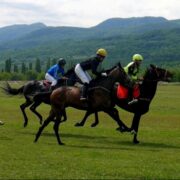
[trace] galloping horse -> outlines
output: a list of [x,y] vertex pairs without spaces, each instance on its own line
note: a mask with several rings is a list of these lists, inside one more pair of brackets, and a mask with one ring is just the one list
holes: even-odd
[[[48,85],[46,85],[42,82],[44,81],[38,81],[34,80],[36,81],[30,81],[28,82],[24,85],[17,89],[10,86],[9,83],[6,83],[6,86],[1,88],[5,91],[6,94],[13,95],[23,94],[25,98],[26,102],[22,104],[21,103],[20,108],[23,114],[24,120],[24,127],[26,127],[28,123],[28,118],[26,114],[25,109],[30,106],[30,110],[35,114],[37,115],[40,121],[40,124],[42,124],[42,117],[36,110],[36,109],[42,102],[46,104],[50,104],[50,99],[51,91],[49,90],[50,86],[50,84]],[[66,72],[65,76],[70,79],[63,81],[61,80],[57,82],[56,88],[65,85],[72,85],[74,84],[76,80],[74,74],[71,72],[73,72],[73,68],[69,70]],[[41,96],[41,98],[35,98],[34,100],[34,96],[40,92],[42,93]],[[64,111],[64,119],[66,119],[66,115]]]
[[[117,98],[117,86],[114,86],[113,93],[113,99],[115,103],[115,104],[129,112],[134,113],[134,116],[132,121],[131,130],[134,134],[133,143],[135,143],[136,144],[140,142],[137,139],[138,129],[141,116],[149,111],[149,107],[152,100],[156,92],[158,81],[169,81],[172,77],[172,73],[164,69],[157,67],[153,65],[150,65],[150,66],[147,70],[143,78],[144,79],[141,85],[140,86],[140,94],[138,102],[134,104],[130,105],[128,105],[128,100],[126,99],[121,99]],[[85,116],[81,122],[76,124],[76,126],[83,126],[87,118],[91,113],[89,112],[87,112]],[[93,126],[98,124],[99,123],[98,119],[98,115],[96,112],[95,121],[93,124]]]
[[80,89],[76,87],[69,87],[67,86],[58,88],[52,92],[50,99],[51,101],[51,109],[50,113],[48,117],[43,123],[43,124],[39,129],[36,135],[35,142],[37,141],[41,134],[44,128],[52,121],[54,121],[54,129],[57,140],[60,145],[63,144],[60,139],[59,132],[59,126],[62,121],[61,118],[67,106],[68,107],[73,107],[77,109],[84,110],[85,110],[92,113],[100,111],[103,111],[109,115],[116,121],[119,126],[120,130],[122,129],[128,132],[129,128],[120,120],[118,112],[116,108],[114,108],[115,104],[112,99],[112,90],[115,83],[116,82],[122,82],[127,77],[124,72],[120,64],[116,67],[110,72],[108,77],[97,80],[91,83],[93,84],[92,87],[90,83],[90,87],[88,95],[88,102],[80,101]]

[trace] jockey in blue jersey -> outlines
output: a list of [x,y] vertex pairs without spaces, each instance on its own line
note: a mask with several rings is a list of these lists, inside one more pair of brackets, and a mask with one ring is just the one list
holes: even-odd
[[51,81],[51,89],[53,89],[57,83],[57,82],[59,79],[63,79],[65,77],[63,77],[65,72],[64,71],[64,67],[66,63],[65,59],[61,58],[58,61],[58,63],[49,68],[46,74],[45,75],[45,79],[49,81],[50,83]]
[[88,86],[88,85],[92,79],[88,72],[86,71],[91,70],[92,74],[96,75],[97,77],[98,75],[107,76],[107,74],[105,73],[98,72],[98,68],[101,64],[105,58],[107,54],[106,50],[101,48],[97,50],[96,55],[97,56],[87,59],[87,60],[77,64],[75,67],[75,74],[77,75],[84,85],[82,90],[80,100],[86,100],[86,94]]

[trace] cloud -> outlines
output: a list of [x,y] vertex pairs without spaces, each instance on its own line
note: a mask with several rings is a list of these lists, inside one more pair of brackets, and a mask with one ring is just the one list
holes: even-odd
[[23,23],[28,24],[36,22],[42,22],[48,25],[53,26],[75,26],[88,27],[93,26],[109,18],[116,17],[120,17],[124,18],[129,17],[155,16],[161,16],[170,19],[178,19],[180,15],[179,13],[180,1],[178,0],[153,0],[149,1],[145,0],[108,0],[49,0],[28,0],[30,1],[22,0],[0,0],[0,8],[1,16],[0,27],[13,24],[21,24]]

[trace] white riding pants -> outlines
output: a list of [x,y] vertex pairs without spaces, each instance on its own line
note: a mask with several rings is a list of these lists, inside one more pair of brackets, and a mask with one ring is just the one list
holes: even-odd
[[48,73],[45,74],[45,79],[51,82],[51,86],[55,86],[57,84],[57,80],[52,76]]
[[88,72],[83,70],[81,66],[79,65],[81,64],[77,64],[75,67],[75,72],[76,74],[80,79],[83,83],[88,83],[89,85],[89,83],[92,79]]

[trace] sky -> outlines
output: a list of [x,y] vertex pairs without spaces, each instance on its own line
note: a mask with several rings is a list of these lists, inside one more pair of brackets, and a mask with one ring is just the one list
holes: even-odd
[[63,26],[86,27],[91,27],[96,25],[107,19],[115,17],[124,18],[134,17],[153,16],[158,17],[160,16],[170,20],[175,19],[180,19],[180,0],[0,0],[0,27],[8,26],[15,24],[30,24],[38,22],[42,22],[48,26]]

